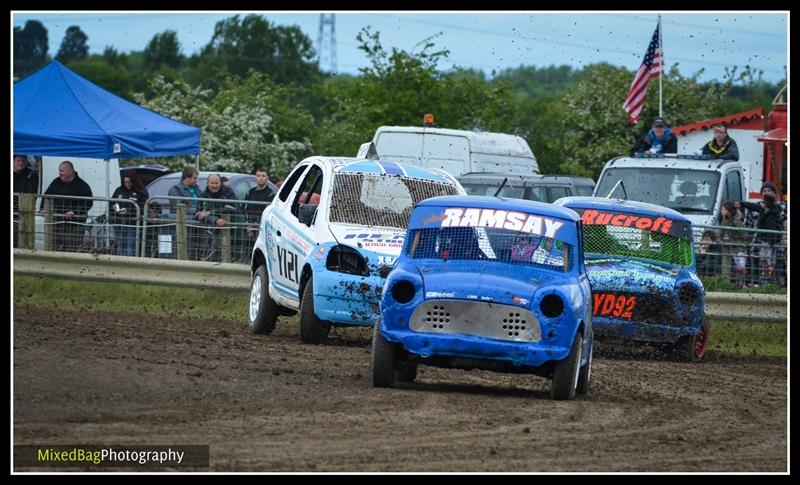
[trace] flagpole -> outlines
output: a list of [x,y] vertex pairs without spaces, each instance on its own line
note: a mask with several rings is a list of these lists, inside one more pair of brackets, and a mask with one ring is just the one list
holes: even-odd
[[658,18],[659,44],[661,51],[661,58],[662,58],[660,70],[661,69],[659,77],[659,116],[662,117],[663,115],[662,86],[662,81],[664,69],[663,70],[664,62],[664,51],[662,39],[661,19],[661,15],[659,13]]

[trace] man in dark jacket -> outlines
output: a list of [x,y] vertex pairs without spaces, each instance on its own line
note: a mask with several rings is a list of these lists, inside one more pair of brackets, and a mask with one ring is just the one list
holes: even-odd
[[[53,208],[54,221],[56,225],[53,231],[54,251],[77,251],[82,243],[87,215],[93,204],[93,200],[70,198],[58,198],[48,199],[44,198],[40,205],[40,212],[43,216],[45,203],[49,200]],[[55,178],[43,194],[76,197],[93,197],[92,191],[89,185],[81,179],[70,161],[64,161],[59,166],[59,177]]]
[[715,159],[730,160],[738,161],[739,155],[738,146],[734,140],[727,135],[727,126],[723,123],[718,123],[712,126],[713,132],[713,138],[700,149],[701,154]]
[[13,193],[38,193],[38,174],[29,168],[27,158],[25,155],[14,155],[13,164],[14,171],[13,188]]
[[[256,186],[250,189],[244,201],[262,202],[264,203],[271,202],[276,194],[274,189],[268,184],[269,180],[266,168],[257,168],[256,175]],[[245,204],[245,210],[247,217],[249,223],[259,223],[263,211],[267,205],[265,204]]]
[[268,171],[263,167],[256,170],[256,186],[250,189],[245,199],[247,202],[244,208],[248,224],[247,231],[248,238],[251,242],[255,240],[258,234],[258,225],[260,222],[261,216],[268,203],[274,199],[276,192],[269,183]]
[[[784,229],[781,217],[781,210],[775,198],[771,193],[762,193],[762,200],[758,203],[738,202],[736,207],[743,207],[758,214],[758,217],[755,223],[755,228],[761,230],[781,231]],[[761,282],[774,275],[776,266],[776,251],[777,247],[781,241],[781,235],[776,233],[758,233],[755,238],[754,245],[759,259],[760,273]]]
[[[13,160],[13,194],[29,193],[36,194],[38,191],[38,174],[29,168],[26,155],[14,155]],[[18,246],[18,234],[20,217],[18,216],[19,210],[19,197],[14,195],[13,200],[14,222],[14,233],[13,235],[14,247]]]
[[[242,245],[241,230],[236,228],[243,223],[238,201],[233,190],[223,185],[220,174],[211,174],[207,180],[206,188],[200,195],[200,199],[215,199],[219,201],[202,201],[202,211],[197,213],[196,218],[208,225],[222,228],[231,225],[231,245],[235,252],[239,252]],[[220,241],[222,233],[218,230],[210,231],[214,250],[209,259],[220,262]]]
[[677,154],[677,138],[666,125],[665,120],[661,117],[656,117],[653,122],[652,128],[641,138],[638,141],[631,152],[631,156],[635,156],[636,153],[642,153],[646,152],[655,153],[666,153]]

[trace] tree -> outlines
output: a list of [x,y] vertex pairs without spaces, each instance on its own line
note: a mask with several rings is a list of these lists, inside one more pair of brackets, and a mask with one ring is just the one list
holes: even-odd
[[[265,165],[275,177],[284,177],[297,162],[311,152],[309,139],[284,141],[278,133],[280,128],[274,121],[275,106],[283,103],[281,93],[275,94],[263,82],[263,78],[252,78],[241,84],[235,79],[229,79],[222,82],[227,88],[215,95],[211,90],[192,86],[181,80],[170,82],[157,74],[152,81],[151,91],[157,94],[149,99],[140,93],[134,96],[136,102],[145,107],[169,117],[201,128],[201,164],[204,169],[250,173],[258,166]],[[296,110],[295,115],[311,123],[313,119],[309,114]],[[180,168],[178,161],[171,164],[176,169]]]
[[18,27],[14,27],[14,76],[20,78],[24,77],[45,64],[49,61],[48,50],[48,32],[41,22],[34,20],[28,20],[25,24],[23,28]]
[[132,99],[133,81],[133,77],[126,65],[118,60],[116,64],[108,62],[105,56],[93,55],[83,60],[70,62],[70,68],[87,79],[109,91],[117,95],[130,100]]
[[162,33],[157,34],[150,40],[144,51],[144,68],[151,71],[158,69],[161,65],[165,65],[173,69],[178,69],[181,62],[180,45],[177,39],[177,32],[168,30]]
[[[557,146],[559,152],[546,155],[560,161],[558,172],[597,178],[605,162],[616,156],[628,154],[638,137],[642,136],[649,127],[648,122],[658,114],[657,82],[650,82],[644,109],[640,119],[645,121],[636,125],[631,124],[622,106],[633,75],[629,70],[602,63],[587,66],[579,75],[577,84],[565,92],[559,101],[559,116],[551,119],[561,137]],[[730,81],[719,85],[701,85],[697,80],[703,71],[696,73],[690,78],[683,78],[674,65],[663,78],[663,113],[672,126],[713,117],[722,100],[730,89]]]
[[244,78],[250,69],[267,75],[274,81],[282,84],[293,83],[308,85],[320,79],[321,75],[315,61],[315,54],[311,41],[298,26],[275,26],[259,15],[252,14],[240,19],[239,15],[217,22],[212,40],[202,50],[199,56],[192,56],[192,67],[196,72],[192,75],[196,79],[204,79],[223,69]]
[[56,57],[59,62],[66,64],[71,61],[79,61],[87,58],[89,49],[86,43],[89,37],[77,26],[70,26],[66,32]]
[[372,32],[368,26],[358,34],[359,48],[365,52],[370,61],[370,66],[361,69],[361,76],[354,79],[330,79],[321,87],[326,99],[325,116],[318,131],[319,135],[314,141],[315,147],[324,153],[355,154],[360,144],[372,138],[376,128],[382,125],[421,125],[424,113],[434,113],[438,126],[457,129],[476,129],[488,131],[505,131],[511,129],[509,113],[516,109],[506,83],[500,83],[490,86],[479,72],[459,69],[446,73],[439,70],[438,63],[449,55],[449,50],[435,48],[435,36],[424,39],[410,52],[393,48],[390,53],[381,45],[379,32]]

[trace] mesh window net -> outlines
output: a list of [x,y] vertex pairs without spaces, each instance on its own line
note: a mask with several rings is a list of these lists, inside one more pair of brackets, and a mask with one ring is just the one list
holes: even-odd
[[457,187],[450,184],[407,177],[390,176],[383,174],[339,173],[334,176],[333,189],[330,208],[330,222],[336,223],[403,228],[407,227],[410,214],[414,206],[421,201],[435,196],[458,195]]
[[459,261],[492,261],[539,267],[564,272],[570,270],[572,245],[552,238],[498,228],[447,227],[445,228],[430,228],[413,230],[407,242],[407,255],[416,259],[435,259]]

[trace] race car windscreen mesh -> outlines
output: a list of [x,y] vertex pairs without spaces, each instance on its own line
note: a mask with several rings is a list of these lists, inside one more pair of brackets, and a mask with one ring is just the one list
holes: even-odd
[[330,209],[330,222],[369,226],[379,226],[405,229],[408,225],[409,217],[414,206],[421,201],[435,196],[458,195],[457,187],[451,184],[406,177],[391,176],[385,174],[337,173],[334,178]]
[[406,242],[406,253],[409,257],[417,259],[436,259],[458,261],[476,261],[480,260],[533,266],[563,272],[569,271],[572,259],[572,245],[552,238],[505,229],[486,227],[445,227],[413,230]]
[[692,240],[679,238],[672,235],[646,229],[638,229],[634,227],[622,227],[607,225],[584,224],[582,225],[583,239],[583,248],[587,258],[594,254],[642,258],[683,266],[691,266],[693,258]]

